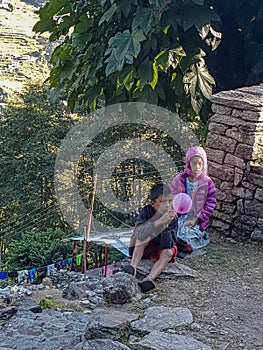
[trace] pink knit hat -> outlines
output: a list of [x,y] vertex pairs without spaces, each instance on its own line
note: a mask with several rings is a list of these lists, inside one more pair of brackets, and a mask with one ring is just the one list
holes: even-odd
[[205,151],[202,147],[196,146],[194,146],[189,148],[186,154],[186,162],[185,171],[188,176],[193,176],[193,174],[190,167],[190,159],[195,156],[198,156],[202,158],[203,162],[203,169],[199,175],[197,177],[198,179],[203,178],[206,176],[207,176],[207,156]]

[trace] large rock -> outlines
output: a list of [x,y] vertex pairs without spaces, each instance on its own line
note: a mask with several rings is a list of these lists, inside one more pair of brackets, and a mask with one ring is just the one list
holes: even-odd
[[108,339],[99,339],[95,340],[91,340],[78,344],[73,350],[119,350],[129,350],[130,348],[118,342],[113,341]]
[[19,308],[19,312],[22,312],[29,311],[33,313],[41,313],[42,311],[41,307],[35,302],[31,299],[27,298],[26,298],[19,300],[17,303]]
[[171,307],[159,306],[154,306],[148,308],[145,312],[144,317],[139,320],[132,322],[132,329],[141,332],[150,333],[150,332],[158,330],[158,331],[172,329],[182,325],[188,325],[193,322],[193,318],[192,314],[189,309],[181,307],[177,307],[175,308]]
[[141,293],[136,280],[132,275],[127,274],[123,272],[119,272],[114,275],[106,278],[102,281],[103,293],[103,297],[105,301],[111,304],[122,304],[131,302],[131,301],[139,298]]
[[30,311],[18,312],[16,316],[13,316],[5,326],[1,330],[1,347],[6,350],[10,349],[29,350],[27,349],[42,350],[52,350],[56,349],[71,350],[75,346],[84,340],[84,334],[88,320],[88,316],[79,312],[70,312],[55,310],[46,310],[41,313],[35,314]]
[[11,306],[7,307],[0,309],[0,319],[1,325],[7,322],[7,320],[8,320],[12,317],[17,313],[17,308],[14,306]]
[[68,286],[63,289],[63,295],[62,293],[63,298],[67,299],[68,300],[85,300],[95,305],[99,305],[103,304],[102,283],[101,278],[88,278],[87,280],[76,282],[71,282]]
[[135,314],[118,311],[119,310],[96,309],[89,318],[89,321],[85,333],[85,339],[109,339],[117,341],[127,342],[129,338],[130,332],[131,322],[138,319],[139,315]]
[[194,338],[181,335],[167,333],[163,332],[155,331],[145,337],[137,343],[133,343],[132,346],[133,349],[142,350],[213,350],[212,348],[206,345],[201,342],[194,339]]

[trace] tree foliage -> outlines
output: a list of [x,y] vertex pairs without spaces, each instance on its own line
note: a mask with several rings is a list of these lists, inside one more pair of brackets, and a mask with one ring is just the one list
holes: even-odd
[[62,105],[51,106],[47,100],[47,89],[35,85],[31,87],[15,101],[11,102],[3,111],[0,118],[0,165],[1,169],[0,180],[0,240],[2,252],[4,252],[7,244],[21,233],[27,231],[36,231],[59,227],[67,228],[57,207],[53,181],[56,153],[62,139],[73,124],[73,120],[65,111]]
[[71,244],[62,241],[65,236],[65,232],[58,228],[56,230],[48,229],[44,231],[25,231],[13,238],[8,247],[8,252],[5,257],[6,264],[10,270],[15,270],[30,269],[34,267],[44,267],[55,262],[65,259],[71,253]]
[[217,14],[205,4],[205,0],[100,0],[94,1],[58,0],[50,0],[38,12],[40,19],[35,25],[34,30],[39,33],[50,32],[50,41],[60,40],[60,44],[55,49],[51,58],[52,67],[49,79],[51,89],[51,98],[66,98],[69,106],[73,109],[76,103],[87,105],[91,110],[100,106],[129,101],[141,101],[162,106],[188,117],[198,114],[203,115],[202,109],[211,93],[214,81],[207,69],[204,60],[206,53],[216,48],[220,40],[220,33],[213,29],[213,23],[219,21]]
[[[127,227],[132,228],[135,223],[135,217],[139,208],[146,204],[145,192],[149,192],[150,188],[156,183],[164,181],[168,183],[174,177],[171,168],[171,164],[161,160],[159,165],[166,174],[161,176],[158,168],[154,164],[138,157],[135,148],[133,157],[131,152],[129,157],[112,167],[112,160],[115,164],[115,158],[123,151],[122,147],[119,151],[113,150],[112,153],[108,153],[108,162],[104,164],[104,168],[100,172],[100,176],[102,183],[102,187],[97,189],[98,197],[96,195],[93,214],[95,218],[106,225],[117,228],[121,227],[127,229]],[[127,148],[131,147],[129,142],[135,139],[154,144],[167,152],[178,169],[183,169],[183,164],[182,159],[184,154],[179,145],[170,137],[165,133],[153,127],[145,126],[134,124],[127,124],[123,129],[123,125],[111,127],[106,131],[97,135],[95,139],[86,147],[80,160],[78,166],[78,186],[79,192],[86,207],[90,207],[93,189],[94,163],[95,165],[103,153],[116,143],[123,141],[127,141]],[[134,209],[134,211],[123,213],[112,207],[112,198],[105,195],[102,203],[100,199],[102,193],[106,194],[109,189],[105,183],[105,179],[110,180],[110,187],[117,199],[123,202],[124,205],[129,202]],[[139,181],[143,181],[143,188],[141,188]]]

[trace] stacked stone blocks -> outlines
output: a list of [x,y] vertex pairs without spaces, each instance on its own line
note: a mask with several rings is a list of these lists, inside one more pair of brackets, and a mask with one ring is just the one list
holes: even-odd
[[211,226],[212,230],[241,241],[250,239],[263,242],[263,83],[262,85],[243,88],[232,91],[219,92],[211,97],[213,114],[210,121],[206,147],[208,156],[209,166],[209,173],[214,181],[217,188],[217,207],[213,215]]

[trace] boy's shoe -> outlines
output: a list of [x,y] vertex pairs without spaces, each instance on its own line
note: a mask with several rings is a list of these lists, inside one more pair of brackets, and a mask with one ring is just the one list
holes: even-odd
[[139,282],[138,283],[138,284],[142,292],[145,293],[155,288],[155,285],[153,281],[149,280],[144,280]]
[[134,276],[135,272],[135,270],[133,266],[131,265],[125,265],[127,266],[123,266],[121,269],[121,272],[125,272],[126,273]]

